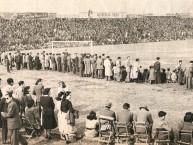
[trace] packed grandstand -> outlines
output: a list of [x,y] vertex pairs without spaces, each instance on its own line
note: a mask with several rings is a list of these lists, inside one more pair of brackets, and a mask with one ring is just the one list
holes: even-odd
[[44,19],[6,19],[0,18],[0,50],[30,49],[49,48],[51,47],[51,41],[88,41],[92,40],[94,45],[119,44],[125,44],[146,42],[168,41],[182,39],[189,39],[193,38],[193,18],[189,17],[167,16],[145,16],[138,18],[110,18],[106,19],[88,18],[66,18]]

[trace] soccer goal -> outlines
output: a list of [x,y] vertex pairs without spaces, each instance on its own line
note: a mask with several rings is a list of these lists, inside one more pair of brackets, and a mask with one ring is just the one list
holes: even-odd
[[89,53],[93,54],[93,41],[52,41],[52,45],[51,43],[52,49],[52,53],[61,52],[79,53]]

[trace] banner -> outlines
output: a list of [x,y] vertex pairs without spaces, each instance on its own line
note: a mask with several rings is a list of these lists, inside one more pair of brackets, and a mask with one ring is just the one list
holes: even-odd
[[79,18],[126,18],[126,12],[93,12],[90,10],[87,12],[80,12],[79,14]]

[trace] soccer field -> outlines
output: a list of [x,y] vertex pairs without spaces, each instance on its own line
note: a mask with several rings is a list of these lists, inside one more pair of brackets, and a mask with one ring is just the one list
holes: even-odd
[[[15,82],[14,86],[16,89],[18,81],[24,80],[26,85],[30,85],[32,89],[35,83],[38,78],[42,78],[44,86],[52,88],[51,96],[55,99],[59,80],[60,81],[64,81],[72,92],[72,101],[75,109],[80,110],[80,117],[77,121],[78,132],[82,134],[85,126],[85,120],[87,115],[91,110],[96,111],[98,116],[98,111],[104,108],[105,102],[109,100],[113,105],[112,109],[116,112],[122,110],[122,104],[128,102],[131,106],[131,111],[135,112],[143,105],[147,105],[152,114],[153,120],[157,119],[157,113],[162,110],[167,112],[166,119],[175,130],[178,122],[183,119],[185,112],[193,112],[193,90],[185,90],[185,86],[180,86],[177,84],[167,84],[151,85],[147,83],[140,84],[132,83],[117,82],[94,79],[90,78],[80,78],[77,76],[70,73],[63,73],[50,71],[22,70],[18,71],[14,69],[10,74],[6,73],[5,67],[0,66],[1,71],[0,73],[2,80],[2,86],[6,84],[6,79],[11,76]],[[125,60],[127,55],[131,56],[131,59],[140,58],[142,66],[148,66],[154,63],[156,56],[161,56],[161,63],[163,68],[169,67],[174,68],[178,62],[179,59],[183,60],[183,66],[187,64],[188,60],[193,59],[193,40],[188,40],[186,41],[165,42],[151,43],[146,43],[123,45],[97,46],[93,46],[94,53],[100,54],[104,53],[111,56],[114,60],[117,56],[121,56]],[[68,48],[68,51],[72,53],[76,52],[80,53],[89,52],[89,48]],[[36,140],[31,139],[30,144],[50,144],[43,142],[44,138],[42,136],[40,139]],[[53,140],[53,144],[63,144],[62,140],[56,139],[58,140]],[[58,49],[53,52],[56,53],[63,52],[65,49]],[[87,141],[81,143],[78,142],[74,144],[91,144]],[[32,50],[33,53],[41,52],[41,50]],[[52,132],[58,133],[57,129]],[[44,50],[48,52],[52,50]]]

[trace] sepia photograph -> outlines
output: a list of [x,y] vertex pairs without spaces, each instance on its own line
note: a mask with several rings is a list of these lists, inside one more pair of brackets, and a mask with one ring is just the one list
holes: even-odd
[[193,0],[30,0],[0,0],[0,145],[6,144],[11,145],[64,145],[68,144],[75,145],[193,145]]

